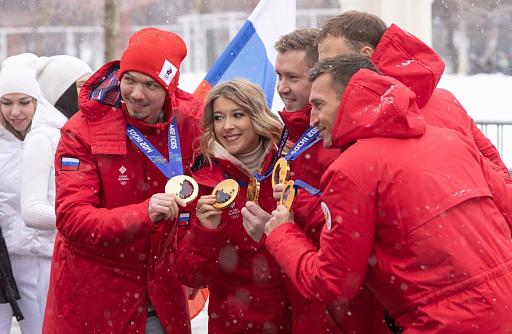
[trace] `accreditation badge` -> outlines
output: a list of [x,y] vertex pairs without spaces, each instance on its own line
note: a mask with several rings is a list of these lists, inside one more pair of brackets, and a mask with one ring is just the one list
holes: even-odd
[[197,197],[199,188],[197,183],[192,177],[185,175],[178,175],[171,178],[166,184],[165,189],[165,193],[173,194],[182,199],[187,203],[191,202]]
[[257,204],[258,203],[260,188],[260,184],[256,178],[255,177],[251,177],[248,184],[246,196],[248,201],[251,201]]
[[290,169],[287,160],[283,158],[279,158],[281,159],[278,159],[274,166],[274,168],[272,174],[272,188],[275,189],[276,185],[279,184],[284,184],[287,179],[289,175],[289,171]]
[[229,206],[230,204],[234,202],[239,191],[239,186],[238,182],[232,179],[226,179],[221,182],[213,189],[212,194],[216,197],[216,201],[212,206],[218,209],[222,209]]
[[280,198],[279,204],[285,206],[289,211],[291,208],[295,197],[296,191],[294,185],[294,181],[292,180],[288,180],[290,181],[285,181],[284,184],[285,186]]

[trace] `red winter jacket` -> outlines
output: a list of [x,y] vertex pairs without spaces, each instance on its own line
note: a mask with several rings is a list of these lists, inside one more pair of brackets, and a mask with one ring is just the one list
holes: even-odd
[[[222,223],[217,229],[213,230],[202,227],[194,215],[196,202],[189,204],[187,209],[189,213],[181,213],[191,217],[190,222],[182,224],[179,229],[180,236],[179,253],[176,264],[179,277],[186,286],[197,287],[207,286],[210,292],[208,311],[209,315],[208,334],[243,333],[289,333],[291,328],[289,305],[283,281],[284,277],[278,265],[265,248],[264,242],[256,243],[247,234],[243,226],[241,211],[246,202],[246,188],[249,178],[234,161],[214,159],[213,167],[206,165],[194,172],[194,178],[199,182],[201,194],[210,194],[215,186],[227,177],[237,180],[240,185],[240,191],[234,203],[223,210]],[[272,193],[270,177],[261,183],[259,203],[266,211],[271,212],[276,206]],[[265,169],[269,164],[274,152],[271,152],[263,165]]]
[[[125,109],[90,99],[91,92],[112,72],[119,68],[118,62],[112,62],[99,69],[82,89],[80,111],[65,125],[56,154],[56,210],[58,230],[52,264],[50,285],[43,329],[43,333],[144,333],[150,299],[166,333],[191,333],[186,294],[171,268],[176,247],[176,221],[163,221],[156,225],[151,222],[147,213],[149,198],[156,193],[163,192],[167,178],[131,143],[125,133],[127,123],[137,127],[163,155],[167,156],[168,123],[173,116],[177,119],[185,172],[189,170],[193,157],[192,143],[198,135],[198,121],[185,114],[193,100],[186,97],[186,93],[177,91],[169,96],[164,106],[167,122],[152,125],[130,118]],[[61,170],[61,157],[74,157],[80,162],[76,171]]]
[[[308,334],[312,332],[331,333],[366,333],[371,334],[390,333],[384,322],[384,309],[366,288],[362,288],[360,294],[352,300],[348,310],[344,309],[340,313],[333,304],[327,307],[324,303],[307,299],[298,291],[291,281],[287,277],[286,284],[292,310],[292,332],[296,334]],[[339,149],[324,149],[323,142],[319,143],[311,147],[291,163],[291,179],[300,179],[320,190],[320,178],[329,166],[341,153]],[[320,235],[325,221],[321,206],[321,199],[319,195],[313,196],[300,188],[292,207],[294,218],[294,222],[300,227],[311,242],[318,248],[320,240]],[[303,110],[291,113],[284,110],[280,115],[289,132],[289,139],[295,143],[309,127],[311,105],[308,104]],[[345,317],[348,312],[350,316]]]
[[[291,307],[292,317],[292,334],[309,334],[313,332],[324,333],[342,333],[340,329],[334,320],[325,304],[321,302],[308,300],[294,286],[290,279],[286,278],[285,283]],[[321,177],[331,162],[335,160],[340,153],[339,149],[324,149],[322,141],[311,147],[296,159],[290,162],[290,179],[296,180],[301,179],[319,190]],[[314,196],[302,189],[298,189],[292,208],[296,224],[301,228],[312,243],[318,245],[322,228],[324,223],[323,216],[320,205],[320,195]],[[279,114],[289,132],[289,141],[293,144],[298,141],[303,133],[309,128],[311,108],[309,103],[304,109],[294,112],[289,112],[285,109]]]
[[[320,188],[320,180],[329,165],[340,155],[340,149],[324,149],[322,140],[320,142],[311,147],[294,160],[289,162],[290,168],[290,179],[297,180],[299,179],[318,189]],[[323,217],[320,207],[320,197],[311,195],[303,189],[299,189],[295,200],[293,204],[293,209],[296,223],[304,230],[306,235],[315,243],[318,244],[320,233],[324,222],[319,219],[315,219],[312,217]],[[288,112],[285,110],[279,114],[289,132],[289,140],[293,143],[297,142],[301,136],[309,127],[311,108],[309,103],[304,109],[296,112]]]
[[303,294],[327,303],[335,302],[342,303],[354,297],[363,281],[406,333],[498,333],[512,329],[512,246],[509,226],[512,215],[512,192],[489,166],[468,138],[452,130],[426,126],[416,107],[414,93],[395,80],[367,70],[360,70],[351,79],[344,92],[332,130],[333,146],[346,149],[322,177],[324,210],[328,218],[317,250],[294,224],[284,224],[275,229],[266,241],[268,249]]
[[460,132],[472,139],[483,156],[489,159],[495,166],[495,170],[503,172],[503,176],[508,183],[512,183],[508,170],[501,159],[497,150],[488,138],[484,135],[454,96],[448,90],[436,88],[445,68],[443,60],[428,46],[414,36],[402,30],[393,23],[386,31],[378,44],[372,57],[372,61],[382,74],[395,78],[411,89],[416,95],[416,102],[427,124],[455,130]]

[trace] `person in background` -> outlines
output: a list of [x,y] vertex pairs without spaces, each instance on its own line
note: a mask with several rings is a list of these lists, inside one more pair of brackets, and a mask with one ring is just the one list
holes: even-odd
[[416,94],[395,79],[380,75],[367,57],[354,53],[320,60],[309,74],[312,85],[310,100],[313,107],[311,124],[317,126],[327,147],[337,147],[344,150],[322,177],[322,201],[326,222],[318,249],[306,238],[284,206],[278,206],[266,226],[267,247],[304,296],[328,303],[353,299],[364,282],[405,333],[495,333],[512,330],[510,311],[512,304],[512,248],[510,226],[512,219],[512,188],[490,167],[491,163],[481,155],[470,138],[454,130],[426,125],[416,103]]
[[[37,71],[36,76],[42,91],[44,97],[62,113],[69,119],[78,109],[78,98],[81,88],[93,72],[89,65],[79,58],[67,55],[57,55],[49,57],[40,57],[37,62]],[[77,94],[73,94],[73,88]]]
[[[39,255],[41,249],[45,247],[45,236],[32,229],[25,226],[21,213],[21,195],[23,160],[23,143],[31,127],[34,114],[46,112],[51,106],[41,95],[40,89],[35,77],[35,65],[36,55],[26,53],[7,58],[2,64],[2,68],[0,72],[0,109],[1,113],[0,144],[0,225],[4,237],[12,268],[12,272],[18,288],[20,296],[19,306],[24,317],[20,323],[21,333],[41,333],[45,304],[45,299],[42,295],[43,287],[48,282],[41,275],[41,268],[48,265],[49,260]],[[9,305],[0,304],[0,333],[8,333],[11,327],[13,311]]]
[[37,236],[38,248],[33,250],[35,256],[40,257],[37,275],[38,281],[38,295],[44,310],[48,288],[52,255],[56,230],[55,223],[55,181],[54,156],[60,137],[60,129],[78,110],[78,98],[76,86],[76,80],[90,75],[92,71],[88,65],[78,58],[65,55],[50,57],[40,57],[35,61],[36,75],[43,95],[52,105],[45,103],[46,108],[42,108],[34,116],[29,134],[25,137],[23,153],[21,200],[21,210],[24,223],[27,227],[35,229],[34,235]]
[[173,266],[176,241],[178,206],[185,205],[181,199],[164,191],[167,180],[176,175],[188,174],[194,155],[192,144],[199,134],[199,121],[189,115],[194,105],[201,105],[193,97],[177,88],[180,65],[187,53],[186,46],[181,37],[173,33],[155,28],[144,28],[132,34],[120,60],[109,62],[94,73],[80,90],[80,110],[61,128],[61,137],[55,157],[56,197],[56,224],[57,228],[43,333],[190,333],[190,322],[185,288],[177,280]]
[[394,24],[387,27],[383,20],[372,14],[356,11],[348,11],[326,21],[322,27],[317,38],[319,57],[321,59],[352,52],[362,54],[368,57],[380,72],[398,80],[411,89],[417,95],[417,104],[426,120],[427,124],[456,130],[472,138],[482,155],[490,160],[493,164],[495,169],[501,172],[507,183],[512,183],[512,179],[496,148],[480,130],[468,115],[463,107],[449,91],[437,87],[445,67],[443,60],[427,45],[411,34],[404,31]]
[[[176,264],[180,278],[184,284],[196,288],[207,286],[210,293],[208,309],[209,317],[208,334],[243,333],[289,333],[291,329],[289,305],[281,271],[262,243],[249,238],[243,227],[241,211],[246,201],[246,193],[250,178],[271,173],[277,153],[276,148],[282,128],[277,116],[268,110],[262,90],[254,84],[242,79],[236,79],[216,85],[208,94],[202,120],[203,132],[200,139],[202,154],[193,167],[193,175],[199,184],[201,197],[190,208],[196,208],[195,214],[189,211],[182,211],[182,215],[189,218],[183,220],[179,231],[183,236],[180,241],[178,258]],[[233,203],[222,210],[215,208],[216,196],[211,194],[215,186],[225,179],[235,179],[240,189]],[[259,202],[263,209],[271,212],[275,207],[270,178],[260,179]]]

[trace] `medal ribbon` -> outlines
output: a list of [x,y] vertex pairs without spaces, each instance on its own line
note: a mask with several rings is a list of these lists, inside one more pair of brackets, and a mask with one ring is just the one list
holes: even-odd
[[168,141],[168,160],[163,157],[163,156],[149,141],[138,129],[130,125],[127,125],[126,132],[127,136],[146,157],[169,179],[177,175],[183,175],[183,167],[179,134],[176,119],[175,119],[169,124]]
[[[284,158],[287,161],[292,161],[296,159],[303,153],[311,147],[319,142],[321,139],[319,136],[319,130],[315,127],[310,127],[302,134],[301,138],[297,141],[293,147]],[[299,179],[294,181],[294,186],[298,188],[302,188],[307,191],[310,195],[314,195],[321,194],[320,190],[310,185],[304,181]]]
[[315,127],[310,127],[304,132],[299,140],[295,144],[285,157],[284,157],[286,161],[292,161],[299,157],[301,154],[321,140],[319,136],[319,130]]
[[302,180],[298,179],[296,180],[294,180],[294,186],[301,188],[307,191],[310,195],[314,196],[317,195],[321,195],[321,191]]
[[284,128],[281,134],[278,149],[267,169],[264,173],[260,174],[257,174],[254,176],[259,183],[269,177],[272,173],[275,164],[281,155],[284,148],[285,147],[288,136],[288,129]]

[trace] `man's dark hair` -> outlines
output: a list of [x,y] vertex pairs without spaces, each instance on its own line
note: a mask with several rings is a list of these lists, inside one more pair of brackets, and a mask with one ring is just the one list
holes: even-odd
[[328,74],[332,77],[333,87],[340,97],[342,94],[344,89],[354,74],[361,69],[367,69],[375,72],[380,73],[367,56],[355,53],[349,53],[351,54],[341,55],[321,60],[317,63],[314,66],[310,71],[308,79],[312,82],[323,74]]
[[331,18],[322,26],[316,40],[317,44],[327,37],[331,36],[344,38],[347,44],[353,51],[358,52],[365,46],[370,46],[375,49],[387,28],[385,22],[377,16],[369,13],[352,10]]
[[282,36],[274,45],[276,50],[280,53],[284,53],[288,51],[295,50],[304,50],[306,53],[306,61],[309,67],[311,67],[315,64],[318,59],[318,50],[317,45],[315,41],[320,30],[311,28],[309,29],[298,29],[288,34]]

